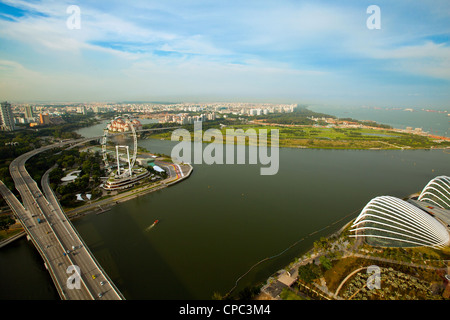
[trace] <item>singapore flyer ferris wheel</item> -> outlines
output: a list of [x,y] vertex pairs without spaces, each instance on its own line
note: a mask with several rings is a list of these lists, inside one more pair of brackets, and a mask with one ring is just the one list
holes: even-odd
[[[108,145],[108,141],[111,136],[121,134],[131,134],[133,140],[132,153],[130,159],[130,147],[127,145],[115,145],[116,153],[117,169],[116,176],[133,176],[133,168],[135,164],[137,155],[137,137],[135,128],[134,124],[129,117],[118,117],[111,122],[104,130],[102,141],[102,156],[106,169],[111,172],[114,166],[109,164],[107,147]],[[126,149],[127,154],[128,170],[121,170],[119,152],[120,149]]]

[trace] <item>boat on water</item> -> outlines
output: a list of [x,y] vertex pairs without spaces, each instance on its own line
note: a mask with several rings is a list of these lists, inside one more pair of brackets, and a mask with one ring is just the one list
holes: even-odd
[[160,220],[155,220],[151,225],[146,228],[146,231],[148,231],[152,229],[159,221]]

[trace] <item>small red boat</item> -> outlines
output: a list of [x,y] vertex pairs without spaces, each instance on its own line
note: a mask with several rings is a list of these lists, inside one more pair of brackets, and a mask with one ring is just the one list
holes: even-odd
[[159,221],[160,220],[155,220],[153,224],[154,225],[156,225]]

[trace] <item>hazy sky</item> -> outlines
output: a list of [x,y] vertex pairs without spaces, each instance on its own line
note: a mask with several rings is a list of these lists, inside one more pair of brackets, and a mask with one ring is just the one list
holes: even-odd
[[[21,101],[122,101],[126,100],[171,101],[255,101],[380,106],[450,107],[450,1],[340,1],[188,0],[128,1],[0,0],[0,100]],[[371,4],[380,7],[380,29],[369,29],[366,23],[371,14],[366,11]],[[80,29],[69,29],[67,21],[76,22],[66,10],[71,4],[80,8]]]

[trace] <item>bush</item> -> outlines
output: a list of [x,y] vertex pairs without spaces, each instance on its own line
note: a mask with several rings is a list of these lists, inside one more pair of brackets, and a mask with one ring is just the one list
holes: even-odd
[[299,267],[298,272],[299,279],[308,284],[312,282],[313,280],[317,279],[321,276],[321,272],[320,267],[312,263]]

